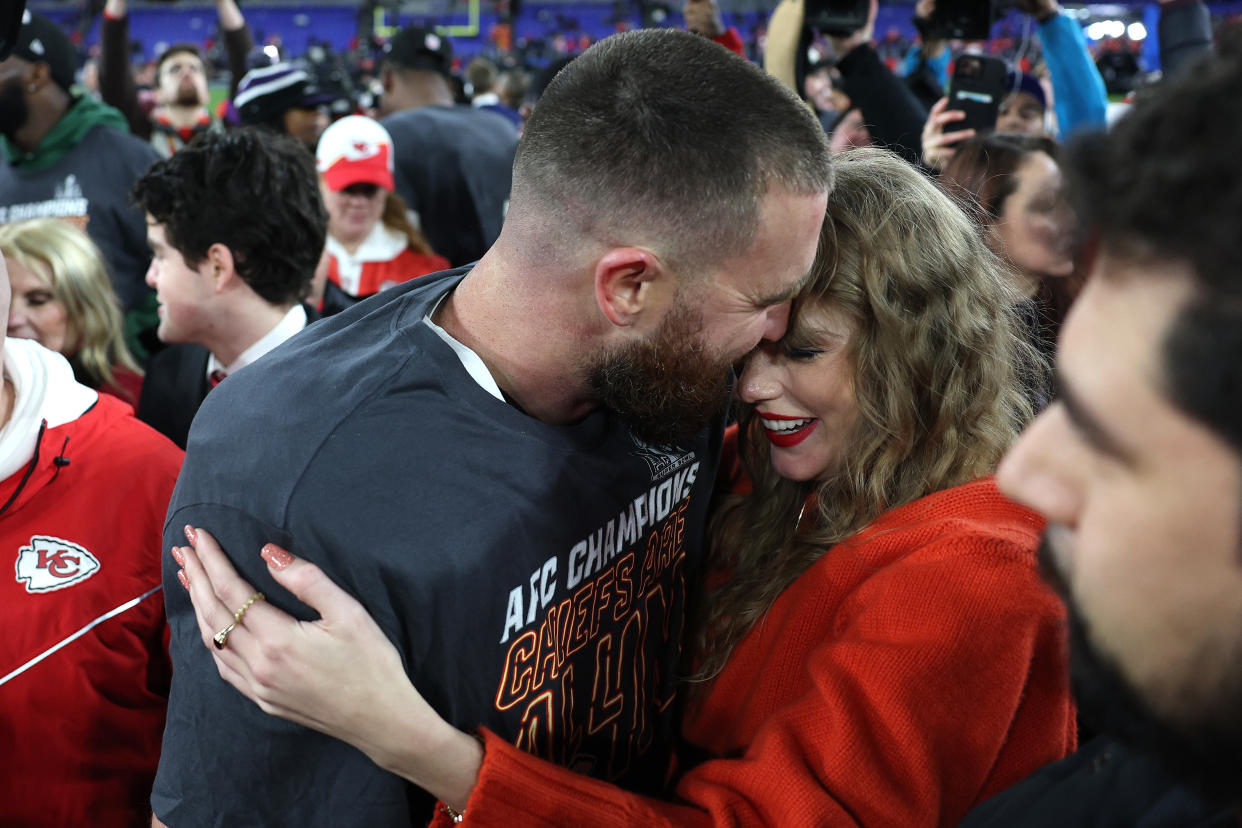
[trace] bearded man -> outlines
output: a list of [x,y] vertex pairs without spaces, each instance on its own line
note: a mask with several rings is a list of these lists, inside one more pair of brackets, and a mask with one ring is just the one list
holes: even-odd
[[[177,43],[166,48],[157,58],[155,70],[156,84],[154,108],[142,107],[130,65],[131,56],[127,0],[106,0],[100,27],[101,49],[99,68],[100,91],[104,100],[124,113],[134,134],[148,141],[160,156],[166,158],[204,131],[221,129],[221,124],[208,110],[209,97],[206,65],[200,48],[192,43]],[[248,68],[247,57],[254,45],[250,31],[235,0],[216,0],[221,40],[224,44],[232,80],[228,96],[231,100]]]
[[[220,541],[239,572],[282,609],[307,620],[308,608],[274,583],[257,553],[270,540],[313,562],[359,599],[392,639],[429,702],[458,727],[485,725],[544,757],[643,792],[661,788],[676,730],[676,691],[687,586],[698,578],[706,515],[720,450],[730,365],[762,340],[783,336],[791,297],[812,267],[831,180],[826,140],[812,113],[772,77],[714,42],[672,29],[614,35],[583,53],[549,85],[517,151],[510,208],[497,243],[472,267],[420,278],[310,327],[209,394],[190,432],[188,460],[170,509],[164,546],[180,544],[185,525],[206,528]],[[157,817],[177,827],[212,824],[405,825],[426,823],[432,804],[406,781],[383,771],[346,744],[265,714],[220,679],[170,557],[165,566],[175,681],[161,765],[152,799]]]
[[114,287],[126,310],[136,307],[150,292],[143,281],[149,258],[143,214],[126,202],[132,185],[158,157],[148,145],[127,133],[122,113],[73,90],[77,53],[62,29],[46,17],[26,11],[11,55],[0,63],[0,215],[1,223],[46,217],[67,218],[84,227],[103,252]]

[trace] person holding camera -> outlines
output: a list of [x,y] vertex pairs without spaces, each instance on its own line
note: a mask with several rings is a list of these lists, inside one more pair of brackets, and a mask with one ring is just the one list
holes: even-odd
[[[854,138],[833,141],[835,152],[858,144],[865,133],[870,143],[888,148],[912,163],[918,164],[922,151],[920,134],[928,113],[903,81],[884,64],[872,44],[878,5],[877,0],[870,0],[865,21],[861,27],[845,35],[829,35],[828,39],[836,55],[836,70],[839,74],[841,91],[848,97],[848,103],[830,130],[835,138],[843,126],[848,126]],[[783,0],[774,11],[769,22],[767,48],[764,57],[764,68],[801,94],[802,87],[800,75],[803,70],[799,57],[810,37],[806,0]]]
[[[1102,78],[1089,52],[1080,26],[1062,10],[1056,0],[1018,0],[1018,8],[1032,16],[1038,23],[1044,58],[1050,76],[1056,122],[1056,129],[1049,128],[1047,99],[1040,81],[1027,74],[1012,70],[1006,84],[1008,91],[1002,100],[995,128],[995,132],[1011,132],[1058,137],[1062,140],[1081,130],[1104,128],[1107,123],[1107,95]],[[963,111],[950,108],[948,98],[934,104],[921,134],[923,164],[939,171],[952,157],[958,144],[977,135],[978,129],[951,129],[966,117]]]

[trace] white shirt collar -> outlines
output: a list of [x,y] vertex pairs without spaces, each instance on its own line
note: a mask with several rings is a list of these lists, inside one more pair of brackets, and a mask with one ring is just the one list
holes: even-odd
[[256,361],[305,328],[308,323],[305,307],[299,303],[294,305],[270,331],[242,352],[232,364],[224,366],[214,354],[210,355],[207,366],[207,374],[208,380],[215,371],[221,371],[227,376]]
[[504,396],[490,371],[477,353],[456,339],[432,320],[432,316],[448,294],[446,292],[424,316],[423,322],[431,328],[452,349],[467,372],[478,385],[498,400],[505,402]]

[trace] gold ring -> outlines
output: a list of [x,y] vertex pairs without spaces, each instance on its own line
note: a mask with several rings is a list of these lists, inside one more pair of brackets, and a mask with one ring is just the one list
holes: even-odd
[[234,630],[236,626],[242,623],[243,617],[246,612],[256,601],[265,599],[265,596],[260,592],[255,592],[234,614],[234,621],[228,625],[213,636],[214,645],[218,649],[222,650],[226,647],[229,634]]
[[235,623],[231,623],[220,631],[215,634],[213,638],[215,647],[218,649],[223,650],[227,644],[227,640],[229,635],[236,625]]
[[265,596],[260,592],[255,592],[234,614],[234,624],[241,624],[245,613],[257,600],[264,600]]

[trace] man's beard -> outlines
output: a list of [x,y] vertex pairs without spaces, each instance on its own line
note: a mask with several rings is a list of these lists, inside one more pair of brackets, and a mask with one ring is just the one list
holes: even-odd
[[692,438],[726,405],[731,390],[732,360],[711,355],[702,336],[702,318],[688,307],[679,306],[670,310],[651,339],[630,344],[605,355],[590,372],[589,382],[597,400],[617,415],[641,441],[658,446],[676,445]]
[[21,79],[13,76],[9,81],[0,86],[0,135],[14,141],[17,133],[27,123],[29,116],[29,108],[25,98]]
[[178,106],[197,107],[203,105],[199,90],[195,85],[179,85],[177,92],[172,105]]
[[1061,574],[1056,569],[1046,534],[1039,550],[1040,564],[1045,577],[1066,603],[1069,619],[1070,661],[1073,688],[1082,721],[1090,727],[1155,758],[1172,775],[1210,800],[1225,806],[1242,802],[1238,789],[1242,755],[1242,628],[1238,632],[1238,642],[1234,651],[1220,654],[1232,664],[1224,671],[1209,713],[1199,710],[1187,712],[1186,721],[1174,722],[1152,710],[1112,658],[1098,649],[1091,639],[1087,622]]

